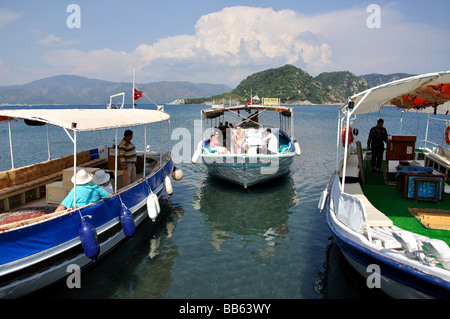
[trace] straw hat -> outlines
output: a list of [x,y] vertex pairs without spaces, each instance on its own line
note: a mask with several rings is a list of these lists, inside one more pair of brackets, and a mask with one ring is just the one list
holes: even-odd
[[[83,185],[89,183],[92,179],[93,178],[92,174],[88,173],[83,169],[80,169],[76,174],[76,184],[78,185]],[[75,177],[74,175],[71,179],[72,183],[74,183],[75,185]]]
[[103,170],[98,170],[95,173],[94,177],[93,175],[93,182],[98,185],[100,185],[104,184],[109,181],[110,177],[110,175]]

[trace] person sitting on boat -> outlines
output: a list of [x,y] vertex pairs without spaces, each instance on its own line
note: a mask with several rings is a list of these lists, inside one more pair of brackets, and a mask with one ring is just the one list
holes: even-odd
[[272,133],[270,128],[267,128],[265,134],[265,136],[262,141],[262,147],[263,151],[265,149],[264,146],[265,145],[267,144],[267,154],[269,155],[278,153],[278,140],[276,136]]
[[75,186],[57,208],[55,212],[75,207],[74,198],[74,190],[76,186],[76,206],[79,207],[94,203],[102,199],[108,198],[110,195],[109,193],[95,184],[87,184],[93,180],[92,174],[88,173],[83,169],[82,169],[77,172],[76,176],[71,177],[72,183],[76,184]]
[[383,157],[384,147],[384,143],[387,143],[388,133],[387,135],[387,130],[383,127],[384,121],[381,117],[377,122],[376,126],[372,127],[369,133],[367,144],[367,148],[372,150],[371,161],[372,171],[376,172],[380,171]]
[[218,154],[225,154],[227,153],[227,149],[225,147],[221,146],[220,140],[219,142],[220,135],[219,131],[216,131],[215,134],[212,135],[210,141],[210,149],[214,151],[214,150],[217,151]]
[[109,173],[107,173],[103,170],[97,170],[94,175],[93,178],[93,183],[97,184],[99,186],[110,194],[113,194],[113,189],[112,185],[109,180],[110,180],[111,177]]
[[242,129],[240,125],[238,125],[237,124],[236,129],[234,136],[234,150],[235,154],[240,154],[242,151],[243,148],[246,154],[248,150],[248,147],[246,141],[245,133]]

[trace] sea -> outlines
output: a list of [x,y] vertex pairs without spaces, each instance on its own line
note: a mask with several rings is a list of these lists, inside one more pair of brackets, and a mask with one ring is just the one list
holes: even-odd
[[[81,273],[81,286],[73,288],[62,282],[38,293],[39,297],[55,299],[116,299],[227,300],[231,299],[250,300],[356,299],[387,298],[378,288],[368,288],[364,278],[353,270],[334,242],[326,221],[326,214],[318,209],[319,198],[336,168],[337,131],[339,107],[327,105],[294,106],[294,131],[301,148],[301,155],[295,157],[289,174],[279,179],[244,190],[239,186],[219,180],[209,175],[201,163],[193,164],[190,160],[197,143],[200,114],[205,105],[165,105],[165,111],[171,116],[170,125],[157,124],[148,131],[145,141],[139,137],[142,128],[134,129],[134,145],[142,150],[149,145],[150,151],[169,150],[173,152],[175,166],[184,172],[182,181],[173,181],[173,195],[162,194],[162,217],[154,224],[149,218],[139,226],[134,237],[125,241],[109,254]],[[10,169],[12,159],[15,167],[46,160],[50,151],[51,157],[71,154],[73,150],[70,133],[54,127],[30,127],[19,121],[10,124],[0,123],[0,170]],[[382,112],[357,116],[351,125],[355,132],[355,141],[360,140],[365,148],[369,129],[375,125],[378,117],[382,117],[389,135],[404,134],[417,135],[418,142],[424,139],[427,116],[401,112],[394,107],[386,107]],[[116,137],[115,130],[77,134],[79,149],[113,144]],[[434,132],[436,143],[441,142],[447,123],[443,122],[440,129]],[[10,156],[9,131],[12,135],[13,160]],[[47,106],[44,108],[77,108],[81,106]],[[118,131],[117,139],[122,139],[123,131]],[[265,114],[260,114],[260,122],[265,121]],[[140,107],[155,109],[151,104]],[[89,108],[104,108],[104,106],[89,106]],[[51,147],[47,149],[47,138]]]

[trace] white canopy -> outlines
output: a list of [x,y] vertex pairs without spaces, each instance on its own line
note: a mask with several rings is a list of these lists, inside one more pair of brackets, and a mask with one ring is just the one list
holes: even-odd
[[132,109],[32,109],[10,110],[4,110],[0,109],[0,120],[8,120],[4,117],[42,122],[62,127],[76,132],[100,130],[124,127],[129,127],[142,125],[169,120],[170,116],[163,112],[154,110]]
[[385,106],[390,104],[393,99],[400,98],[406,94],[410,94],[414,95],[417,90],[423,87],[444,83],[450,83],[450,71],[443,71],[445,72],[430,73],[411,77],[395,81],[375,87],[354,95],[352,99],[354,102],[354,107],[350,114],[361,114],[365,113],[378,112]]

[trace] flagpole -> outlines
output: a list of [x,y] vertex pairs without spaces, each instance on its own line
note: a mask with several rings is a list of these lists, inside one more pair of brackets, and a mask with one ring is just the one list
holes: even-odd
[[134,104],[135,106],[134,100],[135,84],[135,66],[133,69],[133,80],[132,95],[131,93],[132,97],[132,107],[134,110]]

